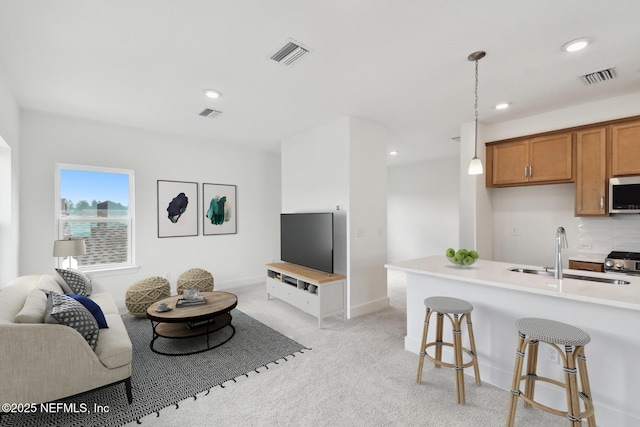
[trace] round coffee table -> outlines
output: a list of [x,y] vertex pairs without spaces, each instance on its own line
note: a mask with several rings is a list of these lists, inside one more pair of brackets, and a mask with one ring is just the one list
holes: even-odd
[[[199,293],[206,299],[204,304],[177,307],[177,302],[183,295],[178,295],[159,300],[147,308],[147,317],[152,323],[153,335],[150,345],[151,350],[159,354],[173,356],[194,354],[213,349],[226,343],[235,335],[235,329],[231,323],[232,317],[230,313],[237,305],[237,297],[231,293],[218,291]],[[179,339],[198,337],[199,336],[206,336],[206,347],[199,350],[176,353],[167,353],[154,348],[154,344],[158,338]],[[210,334],[222,329],[228,325],[232,330],[231,335],[221,342],[210,344]],[[163,303],[168,305],[173,309],[159,313],[156,308]]]

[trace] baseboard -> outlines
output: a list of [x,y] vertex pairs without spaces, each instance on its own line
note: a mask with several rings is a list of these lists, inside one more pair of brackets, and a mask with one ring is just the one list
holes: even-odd
[[389,298],[385,297],[378,300],[373,301],[357,306],[350,308],[350,314],[349,318],[353,318],[377,312],[385,309],[389,307]]
[[244,278],[236,280],[227,281],[221,282],[215,281],[214,291],[215,290],[233,289],[234,288],[265,283],[265,278],[264,274],[259,276],[256,276]]

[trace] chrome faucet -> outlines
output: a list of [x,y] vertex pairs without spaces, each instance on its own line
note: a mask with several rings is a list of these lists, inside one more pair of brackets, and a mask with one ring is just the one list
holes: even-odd
[[567,240],[565,230],[563,227],[558,227],[556,233],[556,245],[555,264],[554,279],[563,279],[561,247],[568,248]]

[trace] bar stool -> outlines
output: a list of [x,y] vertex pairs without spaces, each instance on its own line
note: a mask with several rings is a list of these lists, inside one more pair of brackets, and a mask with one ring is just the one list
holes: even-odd
[[[508,427],[513,426],[516,412],[518,398],[521,398],[526,406],[532,405],[547,412],[568,418],[570,426],[577,427],[582,425],[582,420],[587,419],[588,427],[596,427],[594,409],[588,377],[584,346],[590,342],[590,336],[584,331],[576,327],[563,323],[551,320],[536,318],[522,318],[516,321],[516,326],[519,332],[519,337],[510,400],[510,406],[507,423]],[[538,350],[540,341],[548,344],[557,350],[562,359],[564,370],[564,382],[547,377],[537,376],[536,371]],[[544,381],[564,388],[567,402],[567,411],[561,411],[534,401],[535,381]],[[528,350],[526,374],[522,376],[522,371],[525,355]],[[583,399],[585,411],[581,411],[579,399]],[[578,391],[577,372],[580,378],[581,392]],[[525,389],[523,393],[520,389],[521,381],[525,381]],[[564,346],[564,352],[558,346]]]
[[[416,383],[421,383],[424,360],[425,356],[433,362],[436,368],[442,366],[456,369],[456,376],[457,402],[465,405],[464,372],[464,367],[474,366],[476,384],[481,386],[481,383],[471,319],[472,304],[460,299],[448,297],[438,296],[424,299],[426,310],[418,369]],[[452,327],[453,343],[443,341],[443,319],[445,315],[450,320]],[[434,311],[437,315],[435,342],[427,342],[429,320]],[[442,361],[442,346],[454,347],[454,364]],[[463,347],[462,342],[461,323],[466,317],[470,350]],[[435,358],[427,353],[427,348],[435,346]],[[467,353],[471,358],[469,362],[463,363],[463,352]]]

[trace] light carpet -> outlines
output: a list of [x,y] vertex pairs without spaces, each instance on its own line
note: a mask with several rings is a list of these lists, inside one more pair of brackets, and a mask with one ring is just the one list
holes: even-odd
[[[344,321],[337,317],[326,318],[320,331],[317,327],[317,320],[277,299],[266,300],[264,283],[231,290],[239,297],[239,308],[254,318],[313,350],[291,362],[263,368],[224,385],[180,403],[179,408],[172,406],[140,420],[141,424],[156,427],[187,425],[191,427],[216,425],[235,426],[406,426],[470,427],[505,426],[510,393],[486,383],[477,388],[471,376],[466,376],[466,406],[456,404],[455,375],[451,369],[435,369],[432,364],[426,362],[422,384],[415,383],[418,356],[403,349],[406,332],[406,293],[404,273],[390,272],[388,276],[390,307],[380,312]],[[516,427],[567,426],[567,420],[533,408],[524,408],[520,402],[516,417]]]

